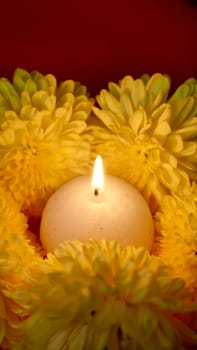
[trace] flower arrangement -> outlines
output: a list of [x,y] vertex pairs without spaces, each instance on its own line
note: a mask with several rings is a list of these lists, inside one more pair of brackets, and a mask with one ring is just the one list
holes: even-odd
[[[197,81],[191,78],[186,81],[170,96],[170,77],[157,73],[150,77],[146,75],[136,80],[129,76],[124,77],[119,83],[109,83],[108,90],[103,89],[95,100],[89,96],[85,86],[71,80],[57,84],[55,77],[50,74],[45,76],[38,72],[29,73],[21,69],[17,69],[11,82],[5,78],[0,78],[0,261],[0,345],[1,349],[28,350],[137,350],[150,349],[173,350],[194,349],[197,344],[197,154]],[[95,156],[98,152],[103,156],[107,172],[126,180],[137,188],[147,201],[154,219],[155,239],[151,254],[144,248],[122,247],[118,242],[92,239],[84,243],[77,241],[63,241],[53,253],[45,254],[39,241],[39,221],[48,198],[64,183],[75,177],[90,172]]]

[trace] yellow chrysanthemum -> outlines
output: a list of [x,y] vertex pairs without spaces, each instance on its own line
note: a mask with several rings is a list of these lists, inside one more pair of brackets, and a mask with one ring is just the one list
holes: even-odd
[[17,288],[25,288],[25,284],[24,282],[26,273],[31,271],[37,259],[34,249],[30,246],[28,241],[25,237],[25,232],[27,228],[26,219],[24,215],[19,212],[19,206],[15,202],[9,193],[7,193],[4,189],[0,188],[0,344],[3,349],[10,349],[12,344],[19,340],[20,336],[19,325],[21,321],[20,317],[21,309],[23,309],[23,301],[17,303],[11,298],[12,292],[16,292]]
[[158,250],[157,252],[160,256],[163,262],[166,262],[171,265],[175,276],[183,278],[188,286],[192,290],[194,298],[197,298],[197,186],[194,182],[191,187],[188,195],[181,198],[177,196],[165,196],[159,210],[156,215],[156,225],[159,236],[157,240],[156,246]]
[[[49,75],[44,76],[37,72],[28,73],[18,68],[14,75],[13,84],[4,78],[0,79],[0,268],[0,348],[12,350],[105,350],[142,350],[146,348],[154,350],[183,350],[197,344],[197,336],[192,330],[196,330],[197,261],[197,185],[189,180],[197,180],[197,145],[196,141],[197,127],[197,83],[195,79],[189,79],[176,90],[172,97],[168,98],[170,83],[168,76],[156,74],[151,77],[145,75],[136,80],[128,75],[117,84],[109,83],[109,91],[103,89],[97,99],[100,108],[93,107],[94,116],[89,117],[93,102],[87,95],[85,87],[71,80],[64,82],[57,87],[55,76]],[[55,253],[45,257],[39,239],[39,221],[43,206],[50,195],[64,182],[74,177],[88,172],[96,152],[102,154],[108,172],[126,179],[142,192],[152,209],[156,230],[156,239],[151,257],[146,250],[132,247],[121,247],[118,243],[109,241],[65,242],[59,245]]]
[[2,183],[12,194],[23,210],[33,215],[40,215],[44,204],[53,191],[57,189],[60,185],[69,179],[88,171],[90,156],[90,144],[89,140],[90,136],[84,133],[86,126],[86,121],[92,106],[92,100],[86,96],[86,88],[73,80],[68,80],[56,87],[56,79],[51,74],[44,76],[37,72],[34,72],[30,74],[18,68],[14,74],[13,85],[5,78],[0,78],[0,178]]
[[23,299],[28,311],[31,315],[28,320],[23,322],[23,340],[15,349],[58,350],[100,350],[105,348],[109,350],[122,349],[147,349],[151,350],[162,349],[185,350],[185,344],[197,344],[197,336],[173,315],[178,312],[186,313],[197,308],[197,305],[188,303],[188,292],[185,288],[183,280],[177,278],[173,279],[170,270],[160,262],[159,258],[151,257],[144,248],[127,247],[123,248],[115,242],[103,241],[99,242],[91,240],[83,244],[79,242],[65,242],[56,249],[55,255],[49,254],[47,259],[40,265],[40,269],[31,281],[31,285],[27,291],[23,290],[16,295]]
[[195,118],[197,111],[197,83],[194,79],[190,79],[180,86],[171,98],[167,100],[170,84],[169,77],[159,74],[155,74],[151,77],[144,76],[140,79],[134,80],[131,76],[127,76],[120,81],[119,84],[109,83],[109,91],[103,89],[98,97],[97,95],[97,101],[100,107],[93,107],[94,114],[101,123],[96,122],[90,128],[94,136],[93,151],[100,154],[104,157],[107,170],[114,175],[122,177],[137,187],[148,198],[150,203],[152,197],[159,203],[164,194],[178,192],[184,189],[184,185],[189,183],[189,179],[188,174],[194,177],[197,172],[196,153],[197,155],[197,144],[195,139],[197,132],[197,118]]

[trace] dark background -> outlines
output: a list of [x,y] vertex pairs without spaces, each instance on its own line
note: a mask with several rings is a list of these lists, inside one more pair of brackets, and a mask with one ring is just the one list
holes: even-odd
[[197,77],[197,7],[192,5],[192,1],[182,0],[88,0],[56,0],[52,1],[42,0],[19,0],[7,1],[3,0],[0,7],[0,75],[11,78],[15,68],[20,67],[31,71],[36,69],[44,73],[54,73],[59,80],[70,79],[79,80],[87,85],[92,94],[99,92],[100,88],[105,87],[109,80],[116,81],[128,73],[138,78],[144,72],[151,74],[155,72],[167,73],[171,76],[174,88],[190,76]]

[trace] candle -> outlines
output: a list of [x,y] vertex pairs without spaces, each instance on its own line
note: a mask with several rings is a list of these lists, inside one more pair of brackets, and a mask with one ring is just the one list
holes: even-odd
[[45,207],[42,215],[40,235],[41,241],[46,251],[53,251],[57,245],[65,240],[76,240],[85,241],[90,238],[101,239],[116,240],[123,245],[128,245],[143,246],[150,250],[153,240],[153,222],[151,213],[147,204],[142,195],[132,186],[126,182],[116,177],[108,175],[104,177],[102,167],[102,160],[99,155],[96,160],[92,182],[90,176],[81,176],[74,179],[65,184],[56,191],[51,197]]

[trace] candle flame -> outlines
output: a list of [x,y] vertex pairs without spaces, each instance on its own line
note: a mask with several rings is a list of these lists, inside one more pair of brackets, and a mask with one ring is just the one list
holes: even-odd
[[94,195],[98,195],[99,194],[103,191],[104,185],[104,179],[103,166],[102,157],[99,155],[98,155],[95,162],[94,167],[93,175],[92,180],[92,186]]

